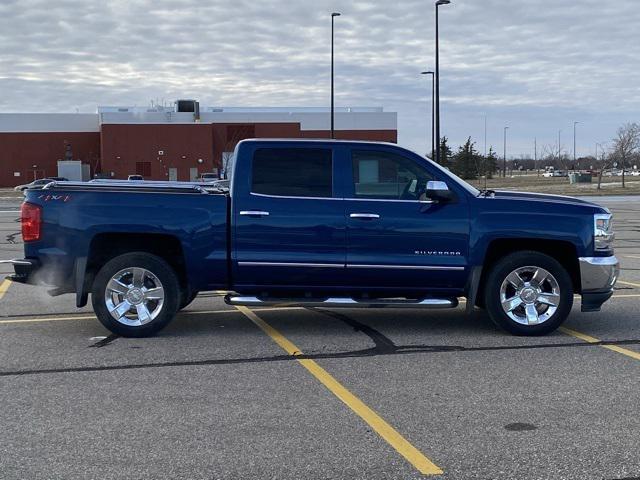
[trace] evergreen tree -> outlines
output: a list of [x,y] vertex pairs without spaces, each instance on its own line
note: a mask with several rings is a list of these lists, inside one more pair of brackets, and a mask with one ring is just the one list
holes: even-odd
[[477,178],[481,161],[481,157],[475,149],[475,144],[471,141],[471,137],[469,137],[466,143],[460,147],[457,153],[453,157],[451,170],[457,175],[463,179],[468,180],[472,180]]
[[493,174],[498,171],[498,158],[495,152],[491,146],[489,152],[486,158],[484,158],[484,166],[482,174],[486,174],[489,179],[493,178]]
[[441,139],[440,146],[440,165],[445,168],[449,169],[451,161],[452,155],[452,151],[448,144],[448,140],[446,136]]

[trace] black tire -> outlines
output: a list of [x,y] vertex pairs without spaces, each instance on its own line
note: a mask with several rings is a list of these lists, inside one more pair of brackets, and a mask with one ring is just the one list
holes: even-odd
[[[492,321],[505,330],[515,335],[530,336],[545,335],[556,330],[567,318],[572,309],[574,294],[572,280],[566,269],[555,259],[539,252],[531,251],[520,251],[508,255],[500,259],[492,268],[486,278],[486,284],[484,298],[485,307]],[[515,292],[511,295],[505,295],[505,298],[514,298],[516,303],[520,301],[516,295],[517,289],[506,279],[510,274],[519,269],[523,269],[520,274],[526,277],[529,267],[546,270],[553,277],[554,283],[548,277],[539,287],[545,295],[549,295],[553,285],[557,286],[557,291],[555,311],[551,314],[551,307],[545,304],[537,304],[537,309],[549,309],[539,316],[540,323],[525,324],[520,323],[509,316],[503,308],[501,300],[501,290],[504,281],[508,291]],[[518,318],[526,317],[526,303],[523,303],[510,313]],[[523,295],[529,298],[534,297],[539,298],[535,292],[530,296],[522,289]],[[545,315],[549,315],[548,319],[542,321]],[[529,285],[538,283],[532,280]],[[535,310],[532,316],[535,320]]]
[[[113,333],[125,337],[146,337],[154,335],[171,322],[177,313],[181,294],[178,278],[171,266],[160,257],[148,253],[138,252],[121,255],[112,259],[103,266],[97,274],[92,286],[92,302],[94,311],[102,324]],[[152,274],[161,283],[164,298],[161,304],[157,303],[155,305],[158,310],[157,316],[146,323],[139,325],[128,325],[114,318],[109,311],[106,298],[107,286],[112,278],[124,270],[134,268],[143,269]],[[136,307],[132,305],[130,312],[135,316]],[[149,282],[148,276],[143,282]],[[153,299],[149,305],[154,305]]]
[[184,289],[182,292],[181,297],[181,301],[180,303],[179,310],[182,310],[191,304],[195,299],[198,296],[199,292],[197,291],[192,291],[188,289]]

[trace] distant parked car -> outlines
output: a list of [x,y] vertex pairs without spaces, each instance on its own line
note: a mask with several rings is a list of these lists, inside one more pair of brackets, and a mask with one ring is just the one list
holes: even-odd
[[144,177],[141,175],[129,175],[127,180],[130,181],[144,181]]
[[213,186],[220,188],[229,189],[230,187],[230,180],[228,179],[220,179],[222,180],[217,180],[213,182],[212,181]]
[[218,175],[213,173],[202,173],[200,177],[200,181],[207,182],[213,181],[219,179]]
[[631,176],[640,176],[640,170],[632,170],[630,173]]
[[38,179],[33,181],[27,184],[19,185],[13,188],[16,191],[20,191],[24,192],[27,189],[35,189],[42,188],[49,183],[56,181],[68,181],[68,179],[63,177],[46,177],[48,178]]

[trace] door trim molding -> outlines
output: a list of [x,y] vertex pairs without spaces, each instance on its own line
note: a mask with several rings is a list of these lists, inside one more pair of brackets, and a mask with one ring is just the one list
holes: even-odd
[[409,265],[379,265],[357,264],[347,264],[347,268],[351,268],[384,269],[401,269],[424,270],[434,270],[457,271],[463,271],[467,267],[459,266],[431,266]]
[[310,263],[284,262],[261,262],[243,261],[239,261],[238,264],[240,266],[264,266],[287,267],[296,267],[319,268],[345,268],[345,264],[332,264]]
[[343,268],[366,269],[402,269],[419,270],[442,271],[464,271],[466,267],[462,266],[432,266],[410,265],[381,265],[359,264],[334,264],[312,263],[286,262],[271,262],[249,261],[239,261],[238,266],[258,266],[281,267],[323,268]]

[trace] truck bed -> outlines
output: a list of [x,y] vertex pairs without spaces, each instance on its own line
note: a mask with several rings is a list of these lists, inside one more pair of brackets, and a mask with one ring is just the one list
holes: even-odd
[[99,182],[53,182],[41,190],[31,190],[26,192],[26,201],[42,207],[42,233],[40,240],[25,243],[26,258],[37,258],[40,265],[36,282],[55,286],[60,293],[76,291],[81,296],[86,294],[87,279],[79,272],[84,271],[87,262],[100,262],[101,255],[95,252],[112,252],[138,245],[141,250],[153,249],[159,254],[173,258],[185,281],[198,290],[223,288],[227,285],[228,237],[228,219],[229,197],[225,191],[200,185],[168,182],[151,182],[103,181]]

